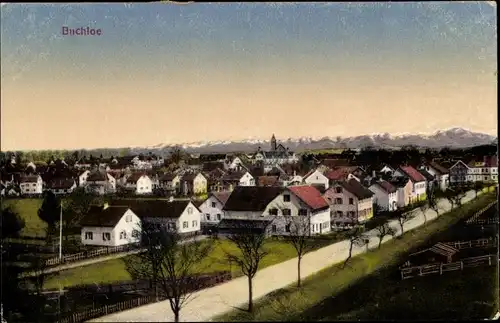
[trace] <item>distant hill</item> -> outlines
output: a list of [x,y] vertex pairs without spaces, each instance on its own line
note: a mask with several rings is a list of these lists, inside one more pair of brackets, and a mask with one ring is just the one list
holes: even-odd
[[[309,137],[293,138],[278,141],[292,150],[298,152],[306,150],[338,148],[362,148],[371,146],[376,148],[395,149],[409,145],[428,148],[441,148],[445,147],[456,148],[464,148],[481,145],[497,144],[498,138],[487,134],[474,132],[461,128],[454,128],[443,131],[438,131],[431,135],[410,134],[408,135],[394,136],[387,134],[364,135],[344,138],[340,137],[325,137],[318,139],[314,139]],[[269,140],[265,140],[247,139],[249,140],[200,142],[179,144],[185,150],[192,153],[223,153],[239,151],[242,152],[253,152],[257,150],[259,146],[266,150],[270,145]],[[131,150],[136,153],[152,151],[156,151],[160,153],[167,153],[174,145],[158,144],[158,145],[147,147],[136,147]]]

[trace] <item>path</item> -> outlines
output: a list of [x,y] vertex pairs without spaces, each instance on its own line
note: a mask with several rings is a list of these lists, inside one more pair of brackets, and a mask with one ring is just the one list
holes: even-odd
[[[117,259],[136,254],[140,253],[145,251],[147,249],[139,249],[125,252],[116,253],[109,255],[73,262],[53,267],[48,268],[42,271],[44,274],[48,274],[61,271],[70,269],[89,265],[106,261],[114,259]],[[195,238],[190,238],[183,241],[182,243],[190,242],[196,239],[200,241],[208,237],[203,235]],[[39,274],[39,272],[35,273],[36,272],[31,272],[21,276],[24,277],[32,277]]]
[[[240,277],[223,284],[196,292],[181,311],[180,320],[184,322],[209,321],[214,317],[225,313],[235,308],[245,308],[248,297],[248,287],[246,277]],[[273,291],[287,286],[295,282],[297,278],[297,259],[295,258],[260,270],[254,278],[254,287],[253,296],[255,300],[264,296]],[[168,300],[135,308],[95,319],[89,322],[173,322],[174,318]],[[309,253],[303,257],[301,272],[301,277],[306,278],[322,269],[344,261],[348,256],[349,241],[342,241]],[[406,232],[423,224],[424,220],[422,212],[417,208],[414,218],[405,223],[404,228]],[[378,246],[378,239],[374,230],[367,233],[370,237],[369,248],[374,248]],[[450,210],[450,203],[445,200],[440,200],[439,205],[443,213]],[[472,190],[461,200],[465,203],[473,199],[475,195]],[[429,209],[426,213],[428,222],[437,217],[436,213]],[[366,247],[354,247],[353,256],[366,251]],[[398,231],[397,235],[402,234],[396,219],[389,223]],[[382,243],[389,241],[393,237],[386,237]]]

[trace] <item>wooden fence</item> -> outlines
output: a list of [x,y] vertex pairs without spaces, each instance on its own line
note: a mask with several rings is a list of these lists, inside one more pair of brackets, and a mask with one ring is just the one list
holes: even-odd
[[486,265],[490,266],[495,263],[496,255],[491,254],[487,255],[476,257],[465,258],[460,261],[446,264],[429,264],[418,266],[404,268],[400,268],[402,281],[403,280],[419,276],[424,276],[432,274],[439,274],[441,275],[445,272],[460,270],[467,268],[481,266]]
[[62,259],[58,257],[51,258],[45,261],[47,266],[56,266],[64,263],[68,263],[93,258],[105,255],[108,255],[121,252],[126,252],[130,251],[139,250],[139,244],[129,244],[125,245],[113,247],[105,247],[69,255],[63,256]]
[[482,248],[495,247],[496,245],[496,239],[494,238],[483,238],[481,239],[466,241],[444,242],[444,244],[451,246],[459,250],[474,248]]
[[[58,321],[60,323],[78,323],[87,321],[99,317],[108,315],[113,313],[130,309],[144,305],[156,302],[157,300],[156,296],[146,296],[98,308],[95,308],[80,312],[71,314],[70,316],[65,317]],[[214,286],[232,279],[230,272],[223,272],[218,274],[210,276],[206,275],[203,276],[204,278],[196,284],[191,292]],[[165,295],[158,297],[159,301],[167,299]]]
[[466,224],[471,225],[483,225],[494,224],[498,223],[498,215],[495,216],[495,218],[480,219],[481,214],[482,215],[491,208],[495,206],[497,204],[497,200],[489,204],[485,207],[478,211],[470,218],[466,221]]

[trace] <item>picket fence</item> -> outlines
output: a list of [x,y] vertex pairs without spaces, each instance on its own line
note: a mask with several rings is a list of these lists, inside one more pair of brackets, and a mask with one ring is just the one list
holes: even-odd
[[480,216],[487,211],[492,207],[494,207],[497,203],[497,201],[493,201],[485,207],[478,211],[470,218],[466,221],[466,224],[472,225],[471,224],[475,225],[494,224],[498,223],[498,215],[494,218],[480,219]]
[[[145,296],[142,297],[114,304],[79,312],[63,318],[58,321],[60,323],[80,323],[99,317],[108,315],[117,312],[156,302],[157,298],[156,296]],[[214,286],[233,279],[230,272],[222,272],[211,277],[203,276],[207,279],[203,279],[194,285],[192,292]],[[158,298],[158,301],[168,299],[163,295]]]
[[467,268],[481,266],[486,265],[490,266],[495,263],[496,255],[491,254],[487,255],[476,257],[465,258],[460,261],[446,264],[427,264],[419,266],[409,267],[400,269],[401,273],[401,279],[403,280],[419,276],[424,276],[432,274],[439,274],[441,275],[445,272],[460,270]]
[[67,255],[62,257],[62,259],[58,257],[54,257],[46,260],[46,266],[56,266],[65,263],[75,262],[78,261],[97,257],[121,252],[126,252],[140,249],[138,244],[128,244],[130,245],[125,245],[113,247],[104,247],[88,251],[84,251],[79,253]]
[[446,242],[442,243],[453,247],[459,250],[474,248],[482,248],[495,247],[496,245],[496,239],[494,238],[484,238],[480,239],[467,241]]

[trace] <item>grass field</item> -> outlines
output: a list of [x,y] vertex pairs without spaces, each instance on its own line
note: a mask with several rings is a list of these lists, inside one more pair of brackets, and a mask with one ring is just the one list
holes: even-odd
[[32,198],[34,199],[11,199],[3,200],[4,206],[10,206],[24,219],[26,226],[21,232],[21,236],[36,237],[45,237],[45,233],[46,225],[38,216],[38,210],[42,203],[42,199]]
[[[63,287],[92,284],[97,283],[110,283],[120,281],[125,281],[133,279],[126,269],[126,263],[130,263],[138,260],[137,256],[129,256],[119,259],[115,259],[62,271],[58,274],[48,277],[45,286],[46,289],[58,288],[59,284]],[[238,250],[230,241],[223,239],[214,240],[210,239],[206,243],[215,243],[214,247],[210,254],[198,267],[200,272],[208,273],[212,273],[231,270],[233,277],[241,276],[241,272],[236,266],[228,263],[225,259],[225,252],[229,252],[233,254],[237,254]],[[261,262],[260,269],[279,263],[292,258],[296,257],[296,252],[292,245],[283,241],[269,239],[265,246],[269,253]],[[343,239],[343,235],[331,235],[328,239],[320,240],[314,245],[316,249]]]
[[[463,307],[461,302],[466,296],[453,297],[454,293],[462,293],[466,290],[476,288],[483,293],[491,295],[487,287],[493,284],[488,271],[484,275],[474,272],[468,284],[466,279],[459,283],[451,278],[447,286],[436,284],[431,281],[420,285],[411,280],[403,282],[394,277],[395,268],[402,263],[408,253],[425,244],[430,237],[446,232],[450,227],[496,198],[494,194],[490,193],[468,203],[441,216],[437,219],[418,229],[407,232],[399,239],[392,240],[384,244],[382,248],[357,256],[343,269],[340,264],[325,269],[305,279],[302,289],[298,289],[293,285],[274,292],[257,301],[253,313],[235,310],[215,319],[215,321],[278,321],[329,320],[390,319],[393,312],[413,312],[411,318],[430,318],[437,316],[445,317],[450,314],[445,307],[455,310],[464,310],[463,315],[471,313],[473,306]],[[441,307],[434,304],[433,309],[443,308],[440,313],[425,312],[426,303],[441,303]],[[431,298],[418,300],[425,294]],[[490,308],[486,299],[482,306]],[[455,318],[462,318],[461,316],[451,315]],[[378,311],[386,316],[379,316]],[[407,314],[402,313],[400,317]],[[480,303],[482,298],[478,298]],[[478,293],[469,295],[474,296]]]

